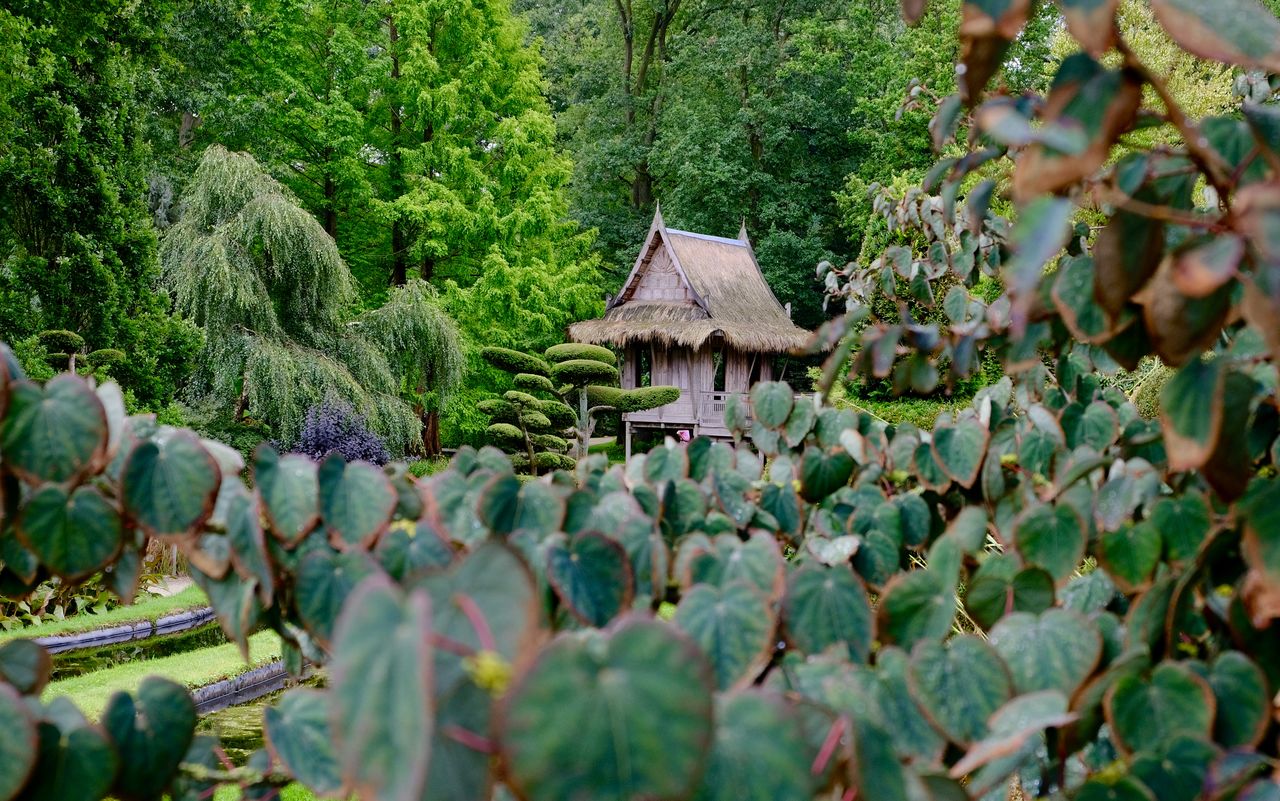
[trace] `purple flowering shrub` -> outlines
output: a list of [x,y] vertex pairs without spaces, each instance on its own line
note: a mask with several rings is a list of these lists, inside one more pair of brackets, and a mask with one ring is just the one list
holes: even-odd
[[391,460],[391,456],[384,442],[369,429],[364,415],[359,414],[349,403],[335,399],[328,399],[321,403],[313,406],[308,411],[298,440],[289,450],[306,455],[315,460],[320,460],[333,451],[340,453],[348,462],[361,460],[381,465]]

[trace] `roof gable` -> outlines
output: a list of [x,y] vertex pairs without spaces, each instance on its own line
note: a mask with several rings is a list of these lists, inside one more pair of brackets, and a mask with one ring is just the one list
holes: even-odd
[[616,297],[609,302],[606,311],[638,298],[672,302],[688,302],[701,308],[704,313],[711,313],[706,302],[690,280],[676,252],[672,247],[659,207],[656,211],[648,233],[633,268]]

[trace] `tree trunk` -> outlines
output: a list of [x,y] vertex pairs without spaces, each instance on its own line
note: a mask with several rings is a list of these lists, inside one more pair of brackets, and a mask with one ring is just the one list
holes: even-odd
[[578,445],[576,458],[581,459],[586,457],[589,452],[591,429],[589,421],[588,399],[586,388],[580,387],[579,394],[578,429],[577,433]]
[[439,422],[439,412],[435,410],[420,412],[420,418],[423,424],[422,435],[422,447],[424,457],[430,459],[441,455],[443,450],[440,439]]

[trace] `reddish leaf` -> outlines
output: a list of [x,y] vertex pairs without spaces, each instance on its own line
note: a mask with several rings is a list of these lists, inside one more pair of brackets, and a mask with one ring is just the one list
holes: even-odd
[[1086,52],[1097,58],[1115,43],[1115,16],[1119,0],[1059,0],[1069,32]]
[[1280,22],[1257,0],[1152,0],[1151,5],[1159,22],[1172,39],[1188,51],[1198,56],[1246,68],[1280,71]]
[[1234,234],[1225,234],[1193,240],[1174,251],[1172,275],[1174,285],[1183,295],[1193,298],[1202,298],[1212,294],[1235,276],[1245,252],[1245,244],[1242,238]]

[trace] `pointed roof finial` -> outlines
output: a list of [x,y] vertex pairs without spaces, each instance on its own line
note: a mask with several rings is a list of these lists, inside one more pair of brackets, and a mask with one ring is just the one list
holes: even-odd
[[738,240],[749,245],[750,244],[744,215],[741,220],[741,224],[738,236]]
[[665,226],[662,215],[661,210],[661,205],[660,200],[655,200],[655,211],[654,220],[661,225]]

